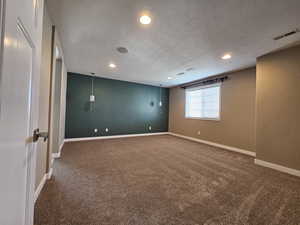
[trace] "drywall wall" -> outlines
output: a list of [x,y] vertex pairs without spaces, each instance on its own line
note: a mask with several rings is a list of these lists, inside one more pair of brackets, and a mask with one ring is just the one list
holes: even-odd
[[[59,135],[59,147],[61,148],[63,146],[65,137],[65,125],[66,107],[66,98],[67,80],[67,69],[64,63],[62,65],[62,72],[61,87],[60,112],[60,116]],[[59,152],[62,149],[58,149]]]
[[[96,99],[95,103],[90,103],[89,99],[92,89],[92,77],[73,73],[68,73],[67,93],[66,126],[66,138],[76,138],[98,136],[103,136],[133,134],[157,132],[164,132],[168,131],[168,106],[169,90],[162,87],[162,107],[159,106],[160,92],[160,88],[152,86],[122,81],[100,78],[94,78],[94,94]],[[94,133],[94,129],[98,129],[98,132]],[[104,130],[108,128],[108,133]],[[151,125],[151,130],[148,129]]]
[[257,157],[258,159],[277,164],[294,169],[300,170],[300,140],[299,136],[300,114],[300,45],[292,48],[287,49],[257,58],[257,86],[256,123],[257,131],[256,129]]
[[[222,84],[221,89],[221,121],[214,121],[195,119],[189,119],[185,118],[185,89],[178,87],[171,88],[170,93],[170,100],[169,131],[175,133],[221,144],[239,148],[250,151],[255,151],[255,96],[256,74],[255,67],[237,72],[228,73],[229,79]],[[198,131],[200,131],[200,135],[198,135]]]
[[[48,13],[46,7],[44,8],[43,29],[42,49],[41,70],[40,75],[39,110],[39,129],[44,132],[44,131],[48,131],[49,105],[50,81],[51,51],[51,43],[52,27],[52,23]],[[39,185],[45,174],[47,169],[46,167],[47,163],[47,142],[43,142],[41,139],[37,143],[37,148],[36,177],[36,189],[38,185]]]
[[[60,61],[62,69],[59,70],[63,71],[55,76],[57,74],[54,73],[51,80],[51,62],[52,40],[52,28],[53,24],[47,9],[47,5],[45,3],[43,23],[43,31],[42,50],[40,86],[39,105],[39,126],[40,131],[47,131],[50,135],[49,141],[53,140],[52,136],[55,138],[55,146],[51,143],[44,142],[41,140],[38,141],[37,146],[36,178],[36,189],[45,175],[50,171],[52,159],[52,152],[57,153],[64,139],[65,102],[66,94],[66,78],[67,76],[66,69],[63,58],[63,52],[59,40],[57,31],[55,35],[54,45],[59,47],[60,53]],[[49,129],[49,122],[50,94],[51,82],[52,84],[52,95],[51,116],[55,115],[55,119],[52,118],[51,122],[56,121],[59,123],[50,125],[54,127],[56,135],[51,134],[51,129]],[[56,56],[54,55],[53,71],[56,71]]]
[[52,84],[51,118],[50,136],[49,151],[49,166],[52,159],[52,153],[58,153],[64,141],[64,133],[65,113],[66,105],[65,107],[66,91],[66,83],[67,71],[65,63],[63,51],[60,40],[59,31],[55,28],[55,33],[54,42],[55,52],[53,56],[53,65],[52,69],[53,73],[52,79],[53,85]]
[[59,144],[60,138],[60,123],[61,103],[61,91],[62,71],[62,60],[59,58],[55,60],[55,70],[53,74],[53,82],[54,86],[53,87],[53,100],[52,98],[53,104],[53,109],[52,114],[53,112],[52,129],[52,139],[51,137],[52,144],[51,142],[52,149],[52,153],[57,153],[59,150],[60,142]]

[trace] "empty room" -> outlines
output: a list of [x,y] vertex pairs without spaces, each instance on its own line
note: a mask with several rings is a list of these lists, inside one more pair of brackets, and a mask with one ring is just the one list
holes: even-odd
[[300,225],[300,9],[300,0],[100,0],[0,0],[0,151],[0,225]]

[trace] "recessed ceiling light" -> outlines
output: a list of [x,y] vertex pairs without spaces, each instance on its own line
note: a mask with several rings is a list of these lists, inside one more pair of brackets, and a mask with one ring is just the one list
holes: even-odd
[[116,65],[114,63],[110,63],[109,66],[111,68],[116,68]]
[[222,56],[222,59],[226,60],[231,58],[232,57],[231,54],[226,54]]
[[168,77],[168,80],[174,79],[172,77]]
[[151,23],[151,19],[148,15],[144,15],[140,17],[140,23],[146,25],[147,25]]

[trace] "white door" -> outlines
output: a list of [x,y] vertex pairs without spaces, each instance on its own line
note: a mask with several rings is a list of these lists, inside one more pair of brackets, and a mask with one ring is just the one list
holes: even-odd
[[40,22],[42,1],[34,0],[6,0],[4,10],[5,14],[4,19],[4,29],[3,51],[1,57],[2,64],[0,78],[0,183],[0,225],[31,225],[33,222],[34,190],[36,154],[35,150],[36,146],[32,139],[33,131],[36,127],[38,119],[38,101],[39,65],[40,34],[41,32]]

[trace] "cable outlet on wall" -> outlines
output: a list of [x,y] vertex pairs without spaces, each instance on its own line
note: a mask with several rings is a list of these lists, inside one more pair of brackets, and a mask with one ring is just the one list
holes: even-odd
[[110,130],[107,128],[106,127],[105,132],[108,132]]
[[98,133],[98,129],[96,127],[94,130],[94,133]]
[[198,130],[197,135],[201,135],[201,132],[199,131]]

